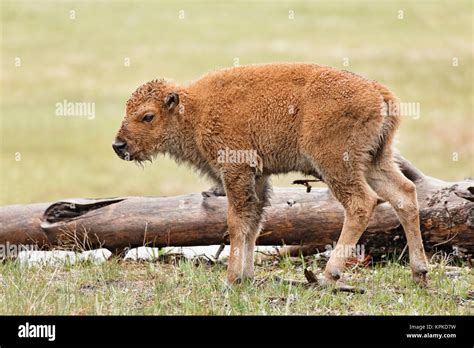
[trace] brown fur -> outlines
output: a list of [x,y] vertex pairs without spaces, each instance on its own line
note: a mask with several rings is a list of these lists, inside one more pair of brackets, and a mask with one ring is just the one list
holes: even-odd
[[[416,279],[424,281],[427,265],[420,234],[415,186],[401,174],[393,159],[391,144],[401,116],[384,114],[382,106],[399,101],[386,87],[349,72],[313,64],[269,64],[233,68],[213,72],[184,87],[164,80],[156,80],[146,83],[135,91],[127,102],[127,112],[116,138],[126,143],[119,155],[130,154],[128,159],[139,161],[149,160],[158,153],[168,153],[179,162],[188,163],[216,182],[216,191],[223,187],[229,200],[228,220],[231,248],[227,279],[230,283],[253,276],[253,253],[255,242],[262,225],[262,216],[268,197],[270,175],[296,171],[321,178],[345,208],[344,226],[335,250],[327,265],[325,275],[328,281],[338,280],[347,258],[341,251],[349,249],[357,243],[368,222],[379,196],[393,205],[404,227],[409,245],[412,270]],[[220,162],[218,152],[226,149],[235,150],[253,150],[257,155],[256,164]],[[154,114],[154,119],[148,124],[141,119],[147,114]]]

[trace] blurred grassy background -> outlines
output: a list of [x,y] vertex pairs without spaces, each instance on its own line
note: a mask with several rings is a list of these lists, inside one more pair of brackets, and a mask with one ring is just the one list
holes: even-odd
[[[207,189],[210,184],[185,167],[179,167],[168,159],[161,158],[144,169],[121,160],[112,152],[111,143],[123,116],[125,103],[131,92],[142,83],[157,77],[171,78],[179,82],[188,82],[213,69],[232,66],[236,57],[241,64],[284,61],[315,62],[349,70],[386,84],[404,101],[421,103],[420,119],[405,118],[400,133],[398,146],[402,153],[427,174],[448,180],[455,180],[474,175],[473,106],[472,80],[473,74],[472,1],[379,2],[373,1],[225,2],[130,1],[108,2],[76,1],[1,1],[1,94],[0,205],[54,200],[67,197],[98,197],[132,195],[171,195]],[[64,100],[75,102],[95,102],[95,118],[55,116],[55,104]],[[274,185],[287,185],[300,174],[273,178]],[[15,57],[21,58],[21,67],[15,66]],[[343,66],[343,58],[349,58],[349,66]],[[129,68],[124,63],[126,58],[131,59]],[[459,61],[458,66],[453,66],[454,57]],[[75,11],[75,19],[71,19],[71,11]]]

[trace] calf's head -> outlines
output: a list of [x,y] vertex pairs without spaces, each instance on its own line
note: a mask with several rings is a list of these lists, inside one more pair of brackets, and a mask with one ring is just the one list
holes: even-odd
[[124,160],[141,162],[142,161],[150,160],[157,154],[164,151],[163,147],[163,143],[166,138],[168,129],[172,122],[172,118],[179,104],[179,95],[163,80],[153,80],[139,87],[131,96],[127,102],[126,107],[126,113],[112,146],[117,155]]

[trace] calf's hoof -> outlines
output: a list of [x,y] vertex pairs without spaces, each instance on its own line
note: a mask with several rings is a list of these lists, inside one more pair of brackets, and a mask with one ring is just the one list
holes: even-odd
[[427,276],[428,270],[428,265],[426,264],[421,263],[412,266],[412,273],[413,279],[418,285],[423,286],[421,287],[427,286],[428,282]]
[[334,284],[341,278],[342,274],[342,273],[339,269],[332,267],[326,267],[323,278],[321,278],[320,282],[325,283],[320,285],[329,285]]
[[213,196],[226,196],[226,193],[223,187],[219,185],[217,185],[212,187],[207,191],[203,191],[202,194],[205,198]]
[[225,282],[225,284],[227,288],[231,288],[234,286],[236,286],[244,284],[253,284],[254,280],[253,278],[236,278],[235,280],[231,281],[228,280],[228,278]]
[[233,285],[236,285],[246,283],[252,283],[254,279],[253,277],[249,276],[238,275],[230,274],[232,275],[228,275],[226,279],[226,285],[230,287]]

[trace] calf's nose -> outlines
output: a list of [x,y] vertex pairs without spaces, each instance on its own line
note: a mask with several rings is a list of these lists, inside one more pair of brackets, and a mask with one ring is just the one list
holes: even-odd
[[117,154],[123,154],[127,146],[127,143],[123,140],[119,138],[116,138],[112,144],[112,146],[114,150]]

